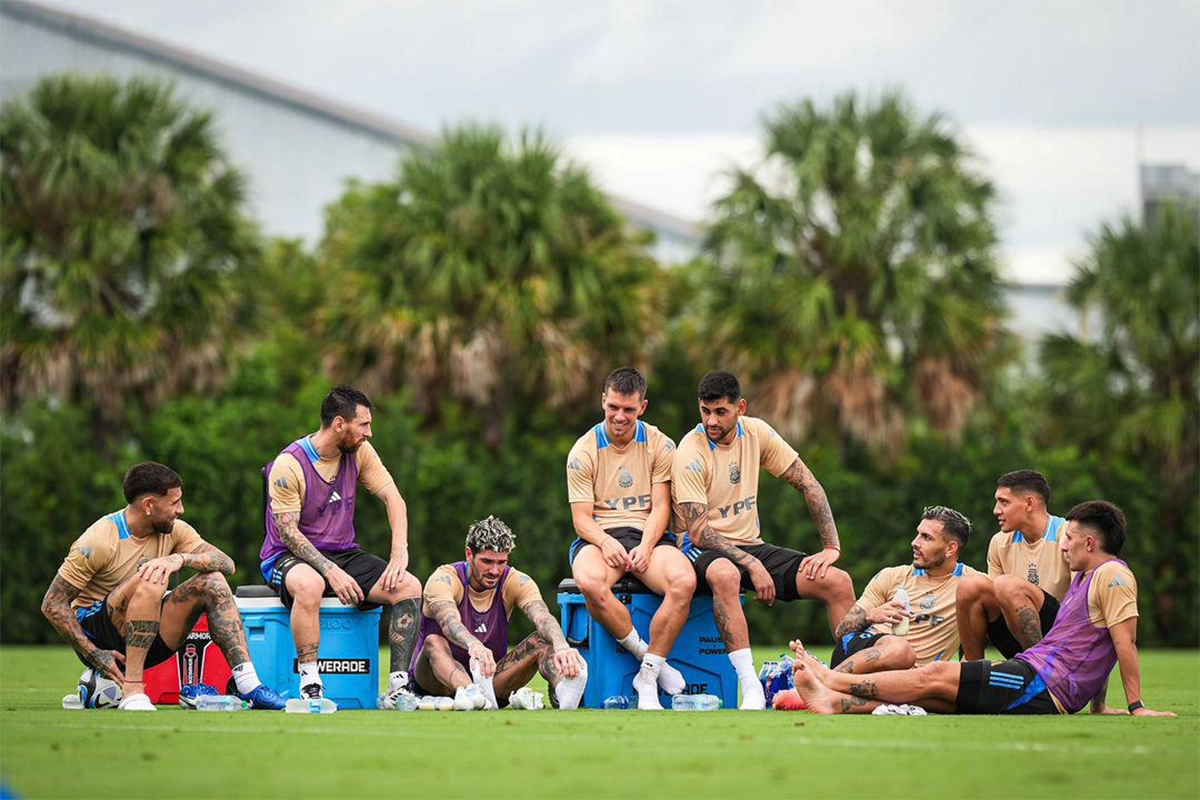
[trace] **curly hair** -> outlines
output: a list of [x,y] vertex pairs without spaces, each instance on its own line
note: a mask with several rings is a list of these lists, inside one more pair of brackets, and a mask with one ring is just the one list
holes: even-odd
[[506,553],[512,551],[515,547],[515,535],[506,523],[492,515],[484,519],[475,522],[469,527],[466,538],[466,545],[474,554],[485,550],[490,550],[500,553]]

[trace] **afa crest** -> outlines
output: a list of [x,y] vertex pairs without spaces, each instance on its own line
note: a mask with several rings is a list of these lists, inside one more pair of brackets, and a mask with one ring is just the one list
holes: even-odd
[[729,477],[730,483],[735,485],[740,483],[741,477],[740,465],[735,462],[730,465],[729,472]]
[[634,479],[631,473],[626,468],[621,467],[618,472],[617,480],[620,487],[625,489],[629,488],[633,485]]

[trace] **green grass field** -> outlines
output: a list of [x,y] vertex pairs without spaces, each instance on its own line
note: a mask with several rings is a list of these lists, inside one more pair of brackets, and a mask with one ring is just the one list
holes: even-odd
[[[1195,651],[1142,651],[1145,697],[1152,707],[1177,711],[1179,719],[1133,719],[1126,717],[815,717],[803,712],[679,714],[626,711],[447,713],[344,712],[324,717],[271,713],[207,714],[164,707],[155,715],[62,710],[59,705],[81,668],[66,648],[6,647],[0,649],[0,777],[7,792],[28,798],[306,798],[310,797],[655,798],[987,797],[1118,798],[1200,797],[1200,655]],[[757,661],[777,655],[778,648],[758,650]],[[1119,683],[1114,680],[1113,698],[1122,703]]]

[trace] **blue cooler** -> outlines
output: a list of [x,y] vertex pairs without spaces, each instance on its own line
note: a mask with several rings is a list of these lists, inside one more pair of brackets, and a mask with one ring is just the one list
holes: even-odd
[[[318,664],[326,696],[338,704],[339,709],[374,709],[379,691],[379,628],[382,608],[364,611],[342,605],[338,598],[324,598],[321,603],[320,620],[321,635]],[[239,586],[234,599],[244,622],[251,657],[261,680],[288,698],[299,698],[299,677],[294,643],[290,627],[290,612],[267,586]]]
[[[586,708],[602,708],[604,699],[611,696],[624,695],[636,703],[632,682],[639,669],[639,662],[600,625],[591,618],[582,595],[573,580],[567,579],[559,584],[557,596],[562,627],[569,644],[578,649],[588,665],[589,676],[582,704]],[[724,709],[735,709],[738,701],[738,680],[714,621],[711,597],[697,595],[691,602],[688,619],[668,657],[669,663],[681,672],[688,684],[687,693],[709,693],[722,698]],[[613,591],[618,600],[628,607],[635,628],[644,640],[649,641],[651,620],[663,600],[635,579],[625,578],[614,584]],[[670,708],[670,698],[660,691],[660,700],[666,708]]]

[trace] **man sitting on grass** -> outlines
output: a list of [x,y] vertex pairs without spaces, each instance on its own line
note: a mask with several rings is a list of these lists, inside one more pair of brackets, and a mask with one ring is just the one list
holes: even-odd
[[1053,627],[1038,644],[1006,661],[935,662],[921,669],[880,672],[865,676],[830,671],[805,651],[799,640],[791,643],[798,656],[794,669],[795,687],[811,711],[818,714],[871,713],[882,704],[912,704],[933,712],[968,714],[1041,714],[1074,713],[1086,706],[1103,685],[1118,662],[1130,714],[1141,716],[1176,716],[1148,708],[1142,702],[1136,634],[1138,612],[1136,582],[1128,566],[1117,557],[1125,541],[1126,523],[1120,508],[1106,501],[1089,501],[1078,505],[1066,515],[1065,534],[1059,542],[1073,572],[1078,572],[1064,598]]

